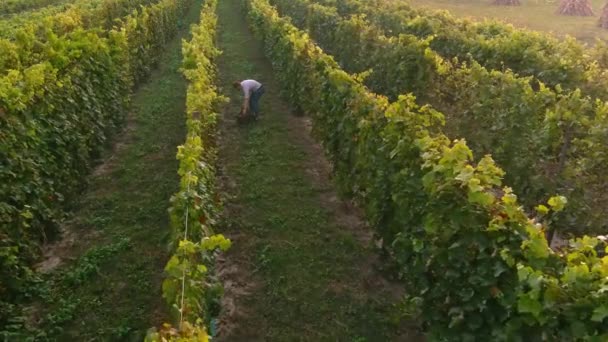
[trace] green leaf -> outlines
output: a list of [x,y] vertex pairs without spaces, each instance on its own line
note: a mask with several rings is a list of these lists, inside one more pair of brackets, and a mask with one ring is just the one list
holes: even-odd
[[511,193],[505,193],[507,194],[503,195],[502,200],[506,205],[513,205],[517,203],[517,197],[515,194]]
[[199,273],[203,273],[203,274],[207,272],[207,267],[205,265],[201,264],[197,265],[197,270]]
[[182,269],[179,257],[175,255],[173,255],[167,263],[165,267],[165,272],[171,276],[175,277],[179,277],[181,275]]
[[27,219],[32,219],[33,217],[33,215],[31,211],[27,210],[26,210],[21,213],[21,216]]
[[[466,165],[461,171],[459,175],[455,177],[458,181],[459,180],[464,183],[468,183],[470,179],[474,176],[474,173],[475,169],[470,165]],[[479,179],[477,183],[478,185],[479,183]]]
[[497,262],[494,266],[494,277],[498,277],[499,276],[503,273],[509,269],[501,262]]
[[534,317],[538,318],[540,314],[542,307],[541,303],[536,299],[532,298],[529,294],[522,294],[518,300],[518,308],[519,312],[524,313],[531,313]]
[[195,254],[197,245],[191,241],[187,240],[180,240],[178,249],[181,251],[182,251],[187,255]]
[[171,302],[175,300],[179,290],[179,282],[178,282],[173,279],[165,279],[162,284],[162,288],[163,298],[164,298],[168,301],[166,302]]
[[468,199],[469,203],[474,203],[479,204],[485,207],[489,206],[493,204],[495,200],[495,198],[492,194],[483,192],[470,192],[468,196]]
[[545,215],[548,214],[549,210],[546,206],[542,205],[539,205],[535,207],[536,211],[541,215]]
[[607,316],[608,318],[608,305],[603,305],[599,307],[597,307],[593,312],[593,316],[592,314],[591,320],[595,322],[602,322]]
[[427,216],[425,219],[424,224],[424,230],[429,234],[434,234],[438,232],[439,230],[439,225],[435,217],[431,216]]
[[414,251],[414,252],[418,253],[423,250],[424,246],[424,242],[418,239],[412,239],[412,243]]
[[570,324],[570,326],[573,337],[582,338],[587,334],[587,331],[586,326],[583,322],[579,321],[575,321]]
[[571,266],[565,269],[564,275],[562,277],[563,281],[571,284],[575,284],[580,281],[587,279],[591,276],[589,268],[586,264],[581,264],[579,265]]
[[483,190],[483,187],[479,184],[481,183],[480,179],[476,178],[470,178],[469,176],[467,183],[470,191],[473,192],[479,192]]
[[567,201],[566,197],[562,196],[554,196],[549,199],[548,203],[555,212],[559,212],[562,211],[567,203]]

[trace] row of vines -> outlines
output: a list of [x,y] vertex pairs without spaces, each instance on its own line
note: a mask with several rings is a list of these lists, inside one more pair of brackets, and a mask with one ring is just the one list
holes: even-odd
[[403,2],[380,0],[369,1],[351,0],[320,0],[317,2],[336,8],[339,14],[345,17],[364,14],[369,21],[383,30],[390,36],[397,36],[401,34],[410,34],[422,39],[429,39],[430,47],[446,59],[458,58],[462,61],[476,62],[491,70],[502,70],[507,68],[522,76],[532,76],[550,87],[560,86],[570,90],[581,88],[586,94],[608,100],[606,62],[605,58],[598,58],[605,54],[606,48],[605,44],[600,43],[593,49],[588,49],[581,43],[570,37],[560,40],[549,34],[514,28],[513,26],[496,21],[474,22],[464,19],[457,19],[445,11],[433,11],[415,8]]
[[13,14],[0,19],[0,37],[11,40],[23,40],[24,31],[44,31],[47,27],[52,27],[55,33],[65,33],[80,28],[102,27],[109,30],[121,19],[137,10],[142,6],[148,6],[159,2],[159,0],[74,0],[68,3],[62,3]]
[[105,31],[95,28],[77,27],[69,31],[55,31],[52,26],[41,26],[37,32],[26,29],[19,34],[19,39],[0,43],[3,53],[0,58],[4,62],[0,82],[0,203],[0,326],[10,318],[15,306],[27,290],[27,284],[37,277],[29,267],[40,255],[40,245],[57,234],[58,226],[65,214],[64,209],[71,196],[82,188],[85,176],[90,172],[93,160],[98,157],[110,138],[118,131],[126,116],[129,107],[131,91],[147,75],[167,41],[177,32],[182,16],[191,4],[193,0],[162,0],[155,4],[140,8],[115,23],[114,29]]
[[420,104],[429,104],[447,115],[442,129],[447,135],[464,137],[478,158],[490,153],[507,172],[505,179],[522,198],[523,203],[531,209],[535,203],[548,200],[548,194],[562,194],[571,201],[563,212],[551,216],[552,226],[561,232],[575,234],[604,232],[608,230],[605,208],[608,202],[604,189],[608,181],[602,167],[608,162],[608,104],[582,94],[580,90],[565,91],[552,89],[528,77],[521,77],[511,71],[489,70],[476,62],[461,63],[444,59],[430,46],[432,39],[422,39],[409,34],[387,37],[385,32],[362,16],[342,17],[335,8],[300,0],[274,0],[280,10],[289,15],[297,26],[308,29],[312,37],[337,60],[346,71],[360,74],[369,88],[394,100],[402,93],[413,93]]
[[67,0],[4,0],[0,5],[0,18],[7,15],[12,14],[16,14],[23,11],[32,10],[43,7],[65,2]]
[[[264,42],[268,56],[282,85],[282,90],[293,106],[313,115],[314,133],[322,143],[334,167],[336,181],[343,192],[357,199],[383,242],[383,246],[398,265],[409,297],[410,311],[420,317],[432,340],[472,341],[477,340],[508,341],[567,341],[583,339],[597,341],[608,339],[608,266],[607,245],[603,239],[585,236],[574,240],[560,253],[550,249],[544,233],[552,227],[551,218],[564,210],[566,199],[560,196],[551,197],[546,204],[538,205],[536,217],[529,216],[522,208],[514,191],[503,183],[504,171],[487,155],[477,159],[464,140],[452,140],[442,133],[445,115],[429,106],[418,106],[414,95],[400,95],[391,103],[387,97],[370,92],[360,81],[366,75],[351,75],[342,70],[332,57],[326,54],[303,32],[294,27],[289,19],[281,17],[267,0],[245,1],[251,27]],[[341,36],[340,31],[326,27],[326,33]],[[374,55],[374,48],[368,45],[367,54]]]
[[175,325],[165,324],[158,331],[155,327],[149,331],[146,341],[207,341],[214,332],[207,327],[215,327],[211,320],[219,314],[219,301],[222,291],[221,283],[213,276],[215,252],[227,250],[230,246],[230,241],[220,234],[213,234],[213,227],[217,221],[220,207],[220,202],[215,185],[216,142],[217,118],[216,107],[225,99],[217,93],[215,81],[216,69],[214,61],[220,52],[215,46],[215,38],[217,18],[215,12],[217,0],[207,0],[202,10],[200,24],[192,26],[192,38],[190,42],[183,42],[183,72],[189,83],[187,93],[187,135],[185,143],[178,147],[179,173],[181,178],[179,191],[172,196],[170,211],[172,232],[173,254],[165,268],[166,277],[163,283],[163,296],[173,310]]

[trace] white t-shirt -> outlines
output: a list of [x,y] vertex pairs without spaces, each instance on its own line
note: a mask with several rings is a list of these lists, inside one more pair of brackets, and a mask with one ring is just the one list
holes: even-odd
[[249,79],[241,82],[241,86],[243,90],[245,98],[249,98],[252,93],[257,90],[263,85],[255,80]]

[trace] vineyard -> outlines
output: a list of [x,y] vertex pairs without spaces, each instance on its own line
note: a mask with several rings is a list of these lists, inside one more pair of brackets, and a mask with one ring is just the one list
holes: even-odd
[[[0,155],[0,337],[5,340],[178,341],[238,340],[461,341],[603,341],[608,339],[608,175],[608,44],[589,46],[573,38],[562,39],[495,21],[475,22],[394,0],[11,0],[0,4]],[[238,124],[241,94],[230,88],[236,79],[256,78],[266,87],[260,121]]]

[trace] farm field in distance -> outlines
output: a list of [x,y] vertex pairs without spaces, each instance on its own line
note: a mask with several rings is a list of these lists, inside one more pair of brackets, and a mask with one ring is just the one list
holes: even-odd
[[475,20],[492,19],[498,19],[512,24],[517,27],[540,31],[549,32],[561,37],[569,35],[592,45],[598,39],[608,40],[608,29],[603,29],[598,26],[598,20],[605,2],[601,0],[589,0],[596,15],[587,17],[575,16],[564,16],[556,13],[559,4],[558,0],[521,0],[521,6],[496,6],[489,0],[410,0],[411,4],[416,7],[438,10],[446,10],[458,17],[467,17]]

